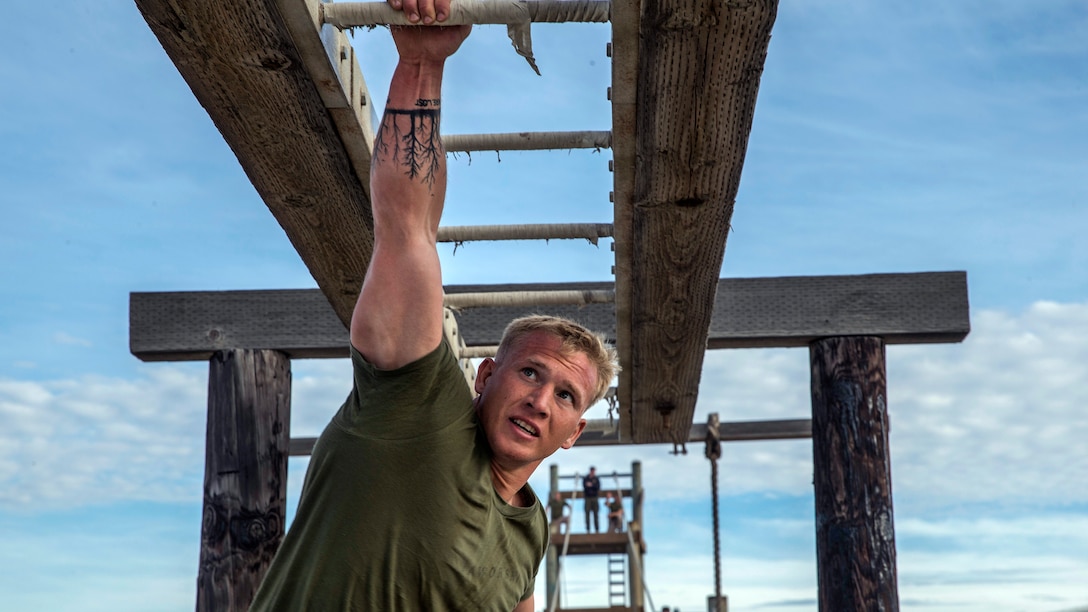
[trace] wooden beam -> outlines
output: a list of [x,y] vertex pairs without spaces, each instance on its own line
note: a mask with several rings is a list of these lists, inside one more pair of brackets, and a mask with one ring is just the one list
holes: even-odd
[[369,196],[369,174],[378,110],[373,103],[354,50],[343,31],[321,25],[322,0],[277,0],[277,5],[307,71],[339,133],[346,153],[357,176],[363,178],[361,185]]
[[[553,491],[559,493],[561,498],[565,500],[583,500],[584,497],[579,490]],[[628,488],[620,488],[619,492],[622,498],[627,499],[631,498],[632,494],[632,490]],[[615,494],[617,490],[614,488],[604,488],[603,491]]]
[[[960,271],[869,275],[722,279],[718,284],[707,344],[695,350],[730,348],[803,347],[818,338],[847,335],[876,335],[890,344],[961,342],[970,330],[966,274]],[[294,358],[338,358],[347,357],[348,333],[319,290],[275,290],[191,292],[135,292],[130,295],[130,351],[144,361],[207,360],[214,351],[229,348],[279,349]],[[592,304],[584,306],[554,306],[546,308],[479,308],[456,313],[462,338],[467,346],[495,346],[510,319],[536,311],[570,317],[614,340],[616,318],[611,304]],[[491,291],[610,290],[612,283],[571,283],[516,285],[447,285],[446,294]]]
[[[800,439],[811,438],[811,419],[785,419],[775,420],[732,422],[719,423],[720,441],[725,442],[757,441],[764,440]],[[624,445],[632,442],[620,438],[620,422],[606,419],[589,419],[585,429],[575,445],[579,447]],[[290,456],[309,456],[316,441],[317,437],[299,437],[290,440]],[[687,443],[699,443],[706,440],[707,424],[694,424],[687,437],[681,441]],[[611,474],[599,474],[602,478]]]
[[[626,553],[628,546],[628,536],[627,532],[611,533],[571,533],[567,554],[572,556],[581,555],[616,554]],[[563,548],[564,534],[554,533],[550,536],[552,545]],[[638,542],[642,534],[638,534],[635,541]]]
[[[293,244],[338,318],[347,325],[372,252],[372,218],[367,191],[369,148],[365,135],[372,133],[364,85],[350,48],[337,43],[330,46],[338,61],[332,64],[314,17],[320,0],[136,0],[136,5],[165,50],[234,153],[256,189]],[[344,86],[343,75],[351,74],[352,82]],[[340,103],[338,95],[351,96]]]
[[[612,107],[613,162],[612,166],[614,188],[612,192],[614,235],[624,237],[614,240],[615,263],[613,267],[616,294],[614,331],[616,347],[623,368],[630,368],[631,342],[631,304],[634,297],[631,283],[635,254],[631,243],[636,169],[636,148],[637,92],[639,85],[639,70],[641,0],[612,0],[612,39],[607,48],[607,53],[612,59],[612,84],[608,91]],[[629,401],[631,397],[631,377],[621,372],[619,377],[617,394],[622,401]]]
[[777,8],[777,0],[722,2],[715,0],[642,0],[639,38],[635,149],[637,160],[629,228],[616,219],[616,241],[629,247],[622,255],[638,259],[617,267],[617,289],[628,293],[630,327],[617,329],[617,336],[631,338],[630,350],[621,352],[620,402],[635,442],[662,442],[685,435],[691,426],[722,260],[754,114],[756,98]]

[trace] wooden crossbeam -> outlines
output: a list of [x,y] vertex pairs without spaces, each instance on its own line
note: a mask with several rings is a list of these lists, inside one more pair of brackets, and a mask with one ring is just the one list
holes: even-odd
[[[731,442],[811,438],[811,419],[806,419],[774,420],[730,422],[719,423],[719,439],[723,442]],[[589,419],[586,427],[576,443],[578,447],[619,445],[627,443],[620,438],[619,422],[606,419]],[[290,456],[309,456],[316,441],[315,437],[291,438],[289,448]],[[695,424],[686,438],[680,441],[688,443],[698,443],[706,440],[707,424]],[[611,475],[601,474],[601,478]]]
[[[961,342],[970,330],[966,273],[960,272],[927,272],[921,273],[733,279],[719,280],[707,342],[704,348],[804,347],[816,339],[834,336],[871,335],[883,337],[888,344]],[[277,349],[297,358],[341,358],[347,356],[348,332],[318,290],[281,290],[186,292],[135,292],[130,295],[130,351],[144,361],[207,360],[215,350],[227,348]],[[467,346],[496,346],[507,323],[517,316],[540,312],[570,317],[615,340],[615,311],[610,303],[581,306],[479,308],[457,313],[460,334]],[[488,291],[611,290],[611,282],[488,286],[470,285],[446,286],[447,295]]]

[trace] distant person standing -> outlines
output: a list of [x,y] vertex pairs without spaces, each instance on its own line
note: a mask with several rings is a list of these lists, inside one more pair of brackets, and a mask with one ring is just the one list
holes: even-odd
[[600,484],[599,479],[596,475],[595,467],[591,466],[588,474],[583,480],[583,490],[585,501],[585,509],[586,533],[590,533],[590,516],[592,515],[593,533],[599,533],[599,521],[598,517]]

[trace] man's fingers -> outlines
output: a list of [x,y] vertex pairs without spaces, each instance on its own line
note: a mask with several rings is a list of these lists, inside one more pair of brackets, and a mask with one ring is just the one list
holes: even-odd
[[418,5],[418,10],[423,23],[427,25],[433,24],[437,17],[435,4],[435,0],[419,0]]
[[450,16],[450,10],[451,0],[435,0],[435,8],[437,19],[440,22],[444,21]]
[[402,9],[409,21],[413,23],[418,23],[420,20],[419,6],[418,0],[390,0],[393,2],[402,2]]
[[395,10],[402,10],[410,22],[428,25],[448,19],[450,12],[451,0],[386,0],[388,5]]

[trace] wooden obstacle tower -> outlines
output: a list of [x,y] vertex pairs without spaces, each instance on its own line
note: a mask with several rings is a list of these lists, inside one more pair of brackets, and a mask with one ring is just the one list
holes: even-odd
[[[721,440],[813,437],[820,612],[898,608],[887,430],[886,345],[961,341],[969,331],[966,274],[959,272],[753,279],[719,279],[761,76],[777,11],[777,0],[610,0],[602,11],[612,31],[606,54],[612,63],[610,127],[591,134],[444,135],[448,151],[490,149],[497,140],[507,149],[608,148],[611,153],[613,219],[590,227],[535,227],[522,239],[611,238],[616,256],[613,281],[536,287],[487,286],[446,290],[464,310],[447,318],[447,330],[471,377],[468,360],[497,343],[499,327],[519,312],[550,312],[571,317],[609,335],[618,347],[622,368],[616,392],[618,419],[588,429],[584,444],[675,444],[702,441],[708,429],[692,422],[706,349],[758,347],[808,347],[811,361],[812,419],[728,424],[713,428]],[[319,0],[135,0],[146,22],[238,158],[239,163],[307,266],[319,289],[255,292],[136,293],[131,296],[130,351],[144,361],[207,360],[209,365],[207,458],[197,610],[244,611],[284,532],[287,457],[308,453],[313,440],[290,438],[290,359],[347,356],[347,324],[372,253],[373,235],[368,178],[376,109],[347,36],[330,22],[330,3]],[[443,239],[505,239],[512,229],[442,228]]]

